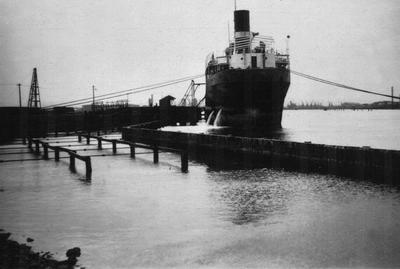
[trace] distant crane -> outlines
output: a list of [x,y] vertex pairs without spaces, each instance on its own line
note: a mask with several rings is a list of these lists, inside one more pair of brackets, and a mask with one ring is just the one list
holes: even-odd
[[37,75],[37,70],[35,67],[33,70],[32,79],[31,83],[29,96],[28,105],[29,108],[41,108],[41,103],[40,99],[39,86]]
[[197,106],[197,101],[195,97],[195,93],[197,89],[200,85],[204,85],[206,83],[195,83],[194,80],[191,80],[191,82],[189,86],[179,104],[179,106]]

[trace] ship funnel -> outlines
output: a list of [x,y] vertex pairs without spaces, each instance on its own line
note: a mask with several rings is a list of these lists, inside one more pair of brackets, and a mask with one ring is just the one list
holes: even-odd
[[235,10],[234,13],[234,18],[235,32],[249,32],[250,30],[249,15],[249,11],[247,10]]

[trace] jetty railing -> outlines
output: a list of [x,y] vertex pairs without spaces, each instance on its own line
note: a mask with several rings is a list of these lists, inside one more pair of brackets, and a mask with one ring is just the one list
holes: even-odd
[[[97,150],[103,150],[103,142],[107,142],[112,144],[112,150],[113,154],[117,154],[117,145],[119,144],[128,145],[130,149],[130,158],[136,158],[136,148],[141,148],[153,150],[153,163],[159,163],[159,152],[163,151],[176,153],[181,155],[181,171],[185,173],[188,172],[188,154],[187,150],[182,150],[165,146],[161,146],[155,142],[150,144],[140,143],[118,139],[113,139],[92,135],[89,133],[83,133],[77,132],[78,142],[82,143],[82,137],[86,138],[86,144],[90,146],[91,139],[97,140]],[[40,139],[27,137],[28,146],[36,155],[40,155],[40,147],[43,147],[43,160],[49,160],[49,150],[54,150],[54,157],[55,161],[60,161],[60,152],[64,152],[69,154],[69,166],[71,171],[76,172],[75,158],[85,163],[86,171],[86,179],[91,181],[92,173],[91,157],[78,154],[76,150],[72,150],[62,146],[58,146],[50,145],[48,141],[44,141]]]
[[107,142],[112,144],[112,150],[113,154],[117,154],[117,144],[129,145],[130,149],[130,154],[131,158],[135,158],[136,154],[135,148],[140,148],[149,149],[153,151],[153,163],[159,163],[159,152],[162,151],[170,152],[180,154],[181,158],[181,172],[188,172],[188,150],[180,149],[159,145],[156,140],[149,143],[138,143],[133,141],[129,141],[118,139],[114,139],[106,138],[99,136],[92,135],[89,133],[83,134],[78,132],[78,142],[82,142],[82,137],[86,137],[86,144],[90,145],[91,139],[97,140],[97,148],[102,151],[103,147],[103,142]]
[[59,146],[53,146],[48,144],[50,143],[37,139],[28,138],[28,147],[33,151],[32,145],[34,142],[35,146],[35,154],[40,155],[40,144],[43,149],[43,159],[48,160],[49,158],[49,149],[54,151],[54,160],[59,162],[60,158],[60,152],[65,152],[69,154],[69,167],[71,171],[76,172],[75,159],[82,160],[85,164],[85,170],[86,180],[91,180],[92,173],[91,156],[83,156],[79,154],[74,150],[69,149]]

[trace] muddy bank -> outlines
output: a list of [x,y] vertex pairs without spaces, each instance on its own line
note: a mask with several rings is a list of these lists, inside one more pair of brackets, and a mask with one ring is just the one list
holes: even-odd
[[[76,265],[79,257],[81,254],[80,248],[76,247],[68,250],[66,253],[67,259],[63,261],[55,260],[50,252],[34,252],[28,244],[21,244],[9,238],[11,234],[7,233],[0,229],[0,269],[14,269],[19,268],[23,269],[27,268],[34,269],[57,269],[84,268]],[[29,244],[35,240],[29,237],[26,240]]]

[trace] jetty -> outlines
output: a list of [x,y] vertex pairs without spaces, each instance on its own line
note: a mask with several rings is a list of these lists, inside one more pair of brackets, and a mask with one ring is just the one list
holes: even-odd
[[398,186],[400,185],[400,151],[392,150],[375,149],[368,147],[356,147],[316,144],[309,142],[302,143],[262,138],[254,138],[220,135],[200,134],[165,131],[135,126],[122,128],[122,139],[126,141],[149,144],[178,149],[187,151],[190,158],[204,161],[211,165],[236,164],[237,168],[251,166],[284,169],[306,173],[314,173],[329,174],[353,179]]

